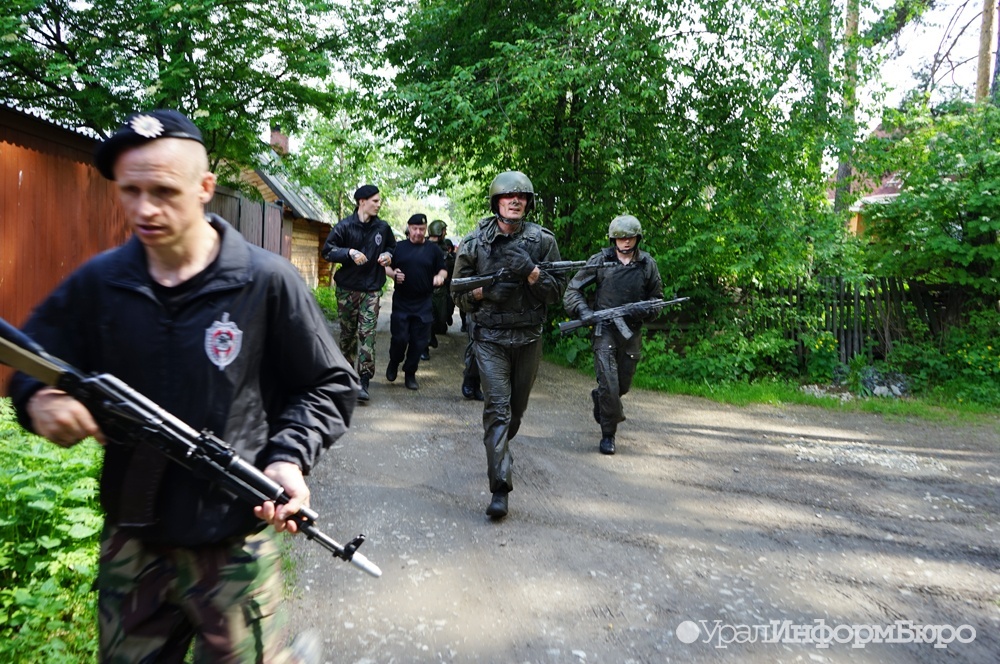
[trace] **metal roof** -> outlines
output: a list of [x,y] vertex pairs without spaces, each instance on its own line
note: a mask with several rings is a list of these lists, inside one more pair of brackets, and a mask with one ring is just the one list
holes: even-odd
[[[320,197],[311,188],[298,185],[291,182],[284,175],[257,168],[256,173],[263,181],[291,211],[295,216],[309,220],[330,225],[336,223],[333,213],[329,210]],[[280,159],[277,153],[272,150],[265,158],[266,163],[277,163]]]

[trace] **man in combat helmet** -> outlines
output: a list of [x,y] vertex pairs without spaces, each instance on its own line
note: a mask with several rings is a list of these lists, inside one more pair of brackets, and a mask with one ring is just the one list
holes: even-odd
[[559,275],[546,273],[536,265],[541,262],[560,261],[559,251],[553,232],[525,219],[536,204],[533,186],[526,175],[516,170],[499,174],[493,181],[489,191],[492,214],[480,220],[473,231],[461,241],[456,258],[455,279],[495,273],[503,267],[516,276],[517,282],[502,282],[453,295],[460,306],[469,313],[473,352],[480,371],[484,401],[483,422],[491,500],[486,512],[492,519],[501,519],[508,514],[508,494],[513,488],[510,443],[519,430],[542,354],[542,335],[548,308],[560,301],[566,283]]
[[453,321],[453,316],[455,305],[450,293],[450,283],[452,274],[454,270],[456,249],[454,243],[446,237],[447,233],[447,223],[440,219],[436,219],[430,222],[427,232],[427,240],[432,243],[437,244],[444,254],[447,274],[444,284],[434,289],[432,296],[432,306],[433,320],[429,348],[438,348],[437,334],[446,334]]
[[[564,307],[569,314],[586,322],[596,311],[663,297],[663,286],[656,262],[648,253],[639,249],[642,233],[640,221],[632,215],[619,215],[611,221],[608,232],[609,246],[589,258],[587,267],[579,271],[570,282],[565,292]],[[633,334],[626,340],[614,324],[598,322],[593,329],[592,340],[597,387],[591,391],[594,419],[601,428],[600,453],[611,455],[615,453],[615,440],[618,424],[625,420],[621,399],[629,390],[641,355],[643,317],[626,317],[624,321]],[[614,263],[613,267],[597,270],[589,266]]]

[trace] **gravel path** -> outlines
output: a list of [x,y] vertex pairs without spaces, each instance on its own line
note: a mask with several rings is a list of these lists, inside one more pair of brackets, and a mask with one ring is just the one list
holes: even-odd
[[[293,619],[324,634],[327,662],[649,663],[672,662],[1000,662],[1000,426],[956,427],[803,407],[738,407],[638,390],[625,398],[628,420],[620,429],[616,456],[597,453],[599,433],[589,413],[592,378],[543,362],[524,424],[513,444],[516,477],[509,518],[494,524],[483,513],[489,500],[481,428],[481,403],[463,400],[460,392],[463,337],[456,324],[418,373],[421,389],[415,392],[383,378],[389,335],[380,334],[371,404],[359,407],[351,431],[325,457],[310,479],[321,527],[340,542],[365,532],[363,552],[385,572],[375,580],[303,540],[294,542],[296,588],[288,603]],[[391,303],[385,298],[382,327]]]

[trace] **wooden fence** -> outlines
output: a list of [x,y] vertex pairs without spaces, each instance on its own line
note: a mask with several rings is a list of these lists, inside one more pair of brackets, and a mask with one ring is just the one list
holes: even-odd
[[251,243],[290,259],[291,255],[291,227],[285,230],[281,205],[251,200],[239,192],[219,187],[211,201],[206,206],[206,211],[216,213],[228,221]]
[[865,354],[870,358],[884,358],[891,352],[893,343],[907,336],[915,320],[933,332],[941,330],[949,314],[948,293],[944,290],[932,290],[922,283],[894,278],[878,278],[860,284],[841,277],[825,277],[809,281],[801,280],[790,286],[760,293],[761,304],[771,307],[771,314],[764,324],[764,328],[784,330],[786,337],[799,341],[798,354],[804,356],[803,335],[808,332],[827,331],[837,340],[841,362],[846,362],[860,354]]

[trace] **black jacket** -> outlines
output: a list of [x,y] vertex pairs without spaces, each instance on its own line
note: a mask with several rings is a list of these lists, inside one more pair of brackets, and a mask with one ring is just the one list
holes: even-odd
[[[392,230],[386,222],[376,216],[363,224],[355,212],[337,223],[329,233],[321,253],[327,261],[341,264],[334,276],[334,280],[337,285],[347,290],[371,292],[380,291],[385,283],[386,277],[384,267],[377,262],[378,257],[385,252],[393,254],[396,246],[396,240]],[[364,265],[357,265],[349,255],[351,248],[364,252],[368,260]]]
[[[569,283],[563,298],[564,307],[570,315],[579,316],[581,307],[586,306],[595,311],[611,308],[634,302],[663,298],[663,286],[656,262],[648,253],[637,249],[633,260],[626,264],[619,262],[614,247],[607,247],[587,260],[588,266],[598,266],[609,262],[616,263],[612,268],[586,269],[579,271]],[[641,327],[642,320],[625,318],[632,330]],[[591,285],[595,286],[592,294],[585,293]]]
[[[52,354],[87,372],[105,372],[116,376],[194,428],[213,432],[234,447],[240,456],[260,468],[279,460],[296,462],[308,473],[321,452],[346,432],[355,404],[358,379],[334,343],[313,297],[295,269],[282,257],[250,245],[222,219],[213,215],[209,219],[222,238],[221,251],[200,282],[177,298],[171,311],[165,308],[154,292],[142,245],[136,238],[87,262],[67,279],[34,312],[24,330]],[[135,529],[135,535],[148,541],[179,546],[196,546],[251,532],[261,526],[250,507],[177,465],[168,464],[155,497],[155,523]],[[124,507],[141,498],[122,490],[127,475],[135,469],[140,456],[152,454],[148,448],[118,441],[106,447],[101,483],[101,501],[112,523],[118,523]],[[23,406],[41,384],[19,373],[12,380],[11,393],[21,424],[30,424]]]

